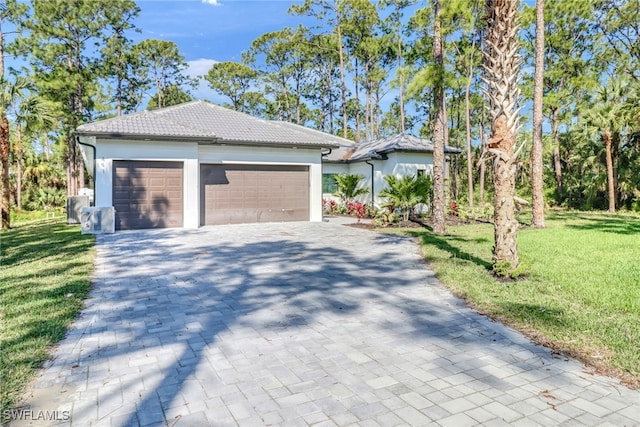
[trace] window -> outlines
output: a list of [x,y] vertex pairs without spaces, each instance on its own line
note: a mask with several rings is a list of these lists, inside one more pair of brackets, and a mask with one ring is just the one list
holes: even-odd
[[417,172],[417,176],[420,177],[426,175],[426,170],[424,169],[418,169]]
[[322,177],[322,192],[324,193],[328,193],[333,194],[337,189],[337,185],[335,179],[335,175],[337,174],[329,173],[325,173]]

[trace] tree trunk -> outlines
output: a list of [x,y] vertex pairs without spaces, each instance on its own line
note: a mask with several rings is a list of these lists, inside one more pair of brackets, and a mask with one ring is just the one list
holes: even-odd
[[606,154],[607,181],[608,187],[608,212],[613,214],[615,211],[615,194],[614,175],[612,155],[612,134],[610,129],[606,129],[603,133],[603,138],[605,146]]
[[471,146],[471,129],[470,106],[470,89],[472,77],[472,67],[470,64],[469,69],[469,73],[467,77],[467,83],[465,91],[465,110],[466,140],[467,162],[467,174],[468,196],[468,200],[469,206],[473,207],[474,203],[473,167],[472,151]]
[[0,112],[0,157],[1,179],[2,188],[1,209],[1,225],[2,229],[10,229],[10,197],[9,166],[10,138],[9,133],[9,123],[6,116],[6,112],[3,108]]
[[514,154],[515,136],[507,125],[507,118],[503,115],[498,119],[492,135],[489,140],[489,146],[495,146],[501,153],[495,158],[493,166],[494,193],[494,234],[495,242],[493,259],[494,264],[505,261],[509,263],[511,268],[515,268],[519,263],[517,247],[517,238],[518,222],[515,216],[515,204],[514,197],[515,191],[516,163],[513,158]]
[[561,203],[564,197],[563,179],[562,174],[562,169],[560,155],[560,141],[558,128],[559,126],[558,112],[556,108],[552,114],[552,134],[554,142],[553,155],[554,171],[556,182],[557,203]]
[[433,136],[434,151],[433,156],[434,161],[433,168],[433,198],[434,202],[433,217],[433,231],[437,234],[445,234],[445,209],[444,180],[444,152],[446,125],[445,98],[444,93],[443,82],[440,74],[443,72],[443,44],[440,29],[441,11],[440,0],[435,0],[433,4],[434,6],[434,33],[433,44],[434,60],[436,64],[438,76],[434,89],[434,114],[435,118]]
[[[401,71],[399,74],[399,101],[400,119],[400,129],[402,134],[406,133],[405,132],[405,122],[404,99],[404,79],[403,74]],[[403,60],[402,51],[402,42],[401,27],[399,24],[398,29],[398,69],[400,72],[402,65],[402,58]]]
[[338,41],[339,51],[339,55],[341,91],[341,95],[343,118],[343,138],[347,139],[348,135],[348,124],[346,92],[347,90],[345,82],[345,67],[344,60],[343,43],[340,24],[340,19],[338,14],[336,11],[336,16],[337,28],[336,26]]
[[518,221],[515,216],[515,186],[517,154],[514,150],[519,123],[519,105],[520,92],[518,81],[520,64],[518,34],[519,28],[517,22],[519,0],[486,0],[487,24],[485,49],[486,93],[490,105],[491,131],[488,147],[494,158],[493,168],[494,174],[494,242],[493,259],[494,273],[501,275],[507,275],[519,265],[517,242]]
[[22,135],[21,126],[17,124],[16,129],[16,145],[14,149],[14,157],[16,164],[16,206],[18,210],[22,210],[22,176],[23,172],[22,165],[23,158],[22,139]]
[[533,126],[533,143],[531,153],[532,195],[532,225],[536,228],[545,228],[544,213],[543,174],[543,134],[542,130],[543,112],[544,58],[544,0],[537,0],[536,7],[536,33],[535,56],[534,97]]

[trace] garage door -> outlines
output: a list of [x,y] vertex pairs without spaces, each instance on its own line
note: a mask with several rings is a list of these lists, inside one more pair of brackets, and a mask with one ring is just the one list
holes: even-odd
[[116,212],[116,229],[122,230],[133,229],[183,227],[183,164],[179,162],[114,161],[113,170],[113,202]]
[[201,165],[201,225],[266,222],[301,221],[309,221],[309,171],[307,166],[238,165]]

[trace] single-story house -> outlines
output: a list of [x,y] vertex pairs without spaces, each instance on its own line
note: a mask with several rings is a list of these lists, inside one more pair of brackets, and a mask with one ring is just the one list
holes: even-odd
[[[361,186],[368,189],[369,193],[359,198],[361,202],[378,204],[379,193],[386,187],[385,176],[394,175],[398,177],[431,174],[433,167],[433,143],[408,134],[398,134],[382,139],[358,144],[339,142],[341,146],[332,150],[323,156],[323,198],[332,199],[335,188],[334,174],[357,174],[362,176]],[[448,159],[451,154],[457,154],[462,151],[458,148],[445,146],[445,176],[448,176]]]
[[[76,138],[89,172],[94,178],[94,203],[96,207],[115,207],[115,230],[174,227],[195,228],[205,225],[237,223],[293,221],[321,222],[323,218],[323,198],[331,198],[334,190],[333,175],[340,173],[362,174],[365,178],[362,185],[373,188],[372,194],[377,195],[385,186],[384,176],[431,173],[433,145],[411,135],[398,135],[378,141],[360,144],[329,134],[286,122],[264,120],[203,101],[194,101],[157,110],[140,112],[81,125],[76,130]],[[446,153],[460,152],[448,147]]]
[[172,227],[196,228],[204,225],[217,224],[283,221],[322,221],[322,154],[345,143],[343,139],[320,132],[260,119],[203,101],[195,101],[152,111],[146,111],[80,125],[75,132],[90,173],[94,173],[95,193],[95,207],[115,207],[115,230]]

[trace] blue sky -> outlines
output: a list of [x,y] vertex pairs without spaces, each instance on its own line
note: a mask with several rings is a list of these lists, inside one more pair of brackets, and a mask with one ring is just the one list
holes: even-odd
[[[242,52],[248,48],[253,40],[267,32],[279,30],[287,26],[293,27],[299,24],[314,25],[317,21],[310,17],[291,16],[287,12],[290,6],[296,2],[292,0],[177,0],[170,1],[160,0],[140,0],[136,3],[142,9],[135,25],[143,31],[132,36],[136,42],[148,38],[167,40],[175,42],[189,65],[188,74],[193,77],[205,74],[214,62],[229,61],[240,61]],[[217,103],[229,102],[214,93],[204,81],[197,89],[191,93],[196,97],[210,100]]]

